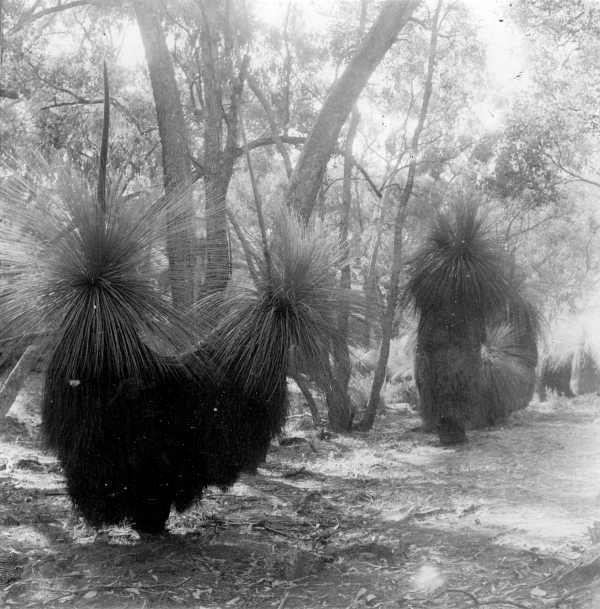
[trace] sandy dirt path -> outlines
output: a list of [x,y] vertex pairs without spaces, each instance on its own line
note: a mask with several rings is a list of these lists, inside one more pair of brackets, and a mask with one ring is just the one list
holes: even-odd
[[291,441],[274,447],[258,475],[245,477],[228,492],[211,491],[192,511],[171,515],[168,536],[142,540],[127,527],[93,532],[72,513],[58,465],[37,445],[36,410],[40,381],[33,378],[12,411],[29,426],[7,429],[0,443],[0,599],[9,607],[273,607],[280,609],[323,607],[347,608],[512,607],[600,608],[600,397],[594,396],[532,404],[527,410],[516,414],[505,428],[471,433],[467,446],[443,449],[434,436],[411,431],[419,423],[413,412],[404,405],[388,406],[371,434],[323,439],[290,427]]

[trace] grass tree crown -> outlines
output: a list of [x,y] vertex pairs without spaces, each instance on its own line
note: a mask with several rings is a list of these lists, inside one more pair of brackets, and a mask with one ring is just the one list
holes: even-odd
[[435,215],[424,243],[409,263],[409,280],[406,286],[406,296],[422,317],[432,313],[439,315],[458,315],[464,319],[477,318],[482,320],[502,308],[506,302],[516,296],[517,292],[507,273],[510,264],[501,246],[478,206],[473,203],[453,204]]

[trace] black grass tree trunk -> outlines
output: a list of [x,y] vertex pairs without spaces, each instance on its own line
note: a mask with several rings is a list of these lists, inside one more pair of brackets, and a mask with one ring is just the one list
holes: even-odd
[[481,345],[485,336],[483,320],[475,318],[466,319],[463,311],[456,310],[434,311],[422,316],[418,329],[416,364],[417,385],[419,390],[421,411],[426,429],[439,432],[442,443],[448,444],[463,442],[466,438],[466,431],[470,413],[477,409],[477,404],[481,394],[480,378],[481,362]]

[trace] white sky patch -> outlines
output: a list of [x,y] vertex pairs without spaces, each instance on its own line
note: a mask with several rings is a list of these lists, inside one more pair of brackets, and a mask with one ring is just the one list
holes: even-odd
[[137,23],[133,22],[124,27],[121,39],[118,44],[117,59],[117,63],[122,66],[128,68],[134,68],[145,62],[145,53],[141,37]]
[[493,131],[502,125],[511,100],[532,86],[532,76],[528,67],[528,42],[526,36],[517,28],[512,19],[510,4],[507,0],[463,0],[471,14],[486,52],[486,71],[488,75],[489,88],[487,99],[474,105],[472,111],[486,131]]
[[531,78],[527,68],[527,40],[512,22],[508,2],[500,0],[463,0],[464,4],[469,8],[486,49],[487,59],[487,67],[492,83],[510,93],[528,86]]
[[249,4],[249,8],[258,19],[276,28],[283,26],[287,9],[288,3],[287,1],[277,0],[262,0],[259,2],[254,1]]

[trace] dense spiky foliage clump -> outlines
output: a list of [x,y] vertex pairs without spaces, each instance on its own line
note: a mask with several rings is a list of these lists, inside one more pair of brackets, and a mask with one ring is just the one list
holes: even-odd
[[488,328],[485,341],[482,347],[482,403],[483,407],[473,412],[470,423],[474,427],[497,424],[505,419],[511,412],[526,407],[533,396],[535,385],[535,368],[537,363],[522,345],[518,333],[513,326],[505,323]]
[[[178,198],[158,200],[150,204],[138,197],[123,199],[109,192],[109,207],[105,213],[99,210],[94,192],[75,170],[68,167],[47,165],[42,159],[35,158],[23,163],[4,158],[0,170],[0,204],[4,220],[0,237],[0,253],[3,275],[0,290],[2,336],[52,336],[52,342],[65,341],[72,351],[69,360],[85,360],[86,374],[93,374],[107,352],[120,354],[116,364],[121,374],[132,374],[147,363],[139,360],[138,335],[143,334],[175,350],[194,345],[186,320],[172,307],[168,296],[157,289],[153,277],[153,264],[163,253],[164,235],[160,232],[168,217],[174,231],[187,220],[185,207]],[[87,331],[90,336],[78,335]]]
[[109,196],[103,212],[91,191],[73,173],[59,174],[53,183],[40,189],[32,180],[9,178],[0,194],[3,210],[12,223],[0,233],[0,251],[9,277],[0,294],[0,316],[5,322],[4,331],[48,336],[51,346],[42,407],[44,435],[49,446],[56,451],[64,469],[71,498],[86,519],[95,526],[129,520],[141,531],[156,532],[163,528],[172,505],[183,510],[209,485],[230,486],[242,471],[253,470],[264,459],[272,438],[281,428],[286,417],[286,369],[289,349],[294,345],[307,361],[328,356],[337,312],[349,295],[335,289],[335,252],[330,240],[282,215],[274,228],[275,237],[261,263],[256,288],[233,289],[200,303],[193,317],[178,314],[153,280],[152,261],[163,259],[161,229],[168,221],[173,231],[186,224],[185,207],[175,197],[130,209],[118,198]]
[[[537,355],[530,357],[531,348],[516,344],[536,340],[537,326],[533,325],[526,331],[521,331],[513,324],[519,316],[528,318],[517,284],[507,272],[509,266],[501,248],[474,204],[454,205],[438,214],[434,220],[425,243],[411,262],[407,292],[419,316],[415,365],[415,374],[425,428],[438,431],[443,442],[449,443],[465,441],[467,427],[495,422],[508,408],[507,404],[486,404],[490,395],[498,399],[498,391],[507,384],[509,371],[515,369],[515,358],[520,360],[518,369],[527,367],[525,360],[536,360]],[[511,327],[510,333],[490,328],[506,319]],[[513,395],[517,393],[516,386],[526,393],[522,382],[514,380]],[[485,347],[487,338],[495,340],[494,347],[490,341]]]
[[342,304],[348,308],[351,318],[362,316],[362,306],[359,297],[353,291],[337,287],[336,273],[341,265],[339,245],[324,228],[305,224],[291,210],[281,210],[276,213],[271,233],[273,237],[268,247],[269,255],[267,260],[256,253],[257,264],[254,285],[232,285],[227,292],[206,297],[196,307],[196,314],[204,320],[214,319],[215,330],[210,339],[216,350],[216,355],[227,375],[249,393],[258,389],[267,394],[280,382],[280,375],[285,373],[289,348],[294,346],[299,367],[305,371],[327,365],[332,348],[340,339],[337,329],[336,317]]
[[569,315],[556,319],[549,329],[547,342],[543,355],[540,375],[541,397],[545,398],[545,388],[567,397],[599,391],[600,386],[600,329],[596,310],[582,313]]
[[[472,427],[495,424],[504,420],[511,412],[525,408],[532,399],[536,384],[536,371],[538,363],[538,343],[541,332],[540,316],[535,306],[521,294],[515,293],[512,302],[507,302],[505,310],[498,314],[486,327],[486,339],[482,346],[483,382],[483,404],[487,404],[487,408],[481,409],[478,414],[484,418],[471,420]],[[514,284],[517,290],[524,291],[523,282],[519,281]]]

